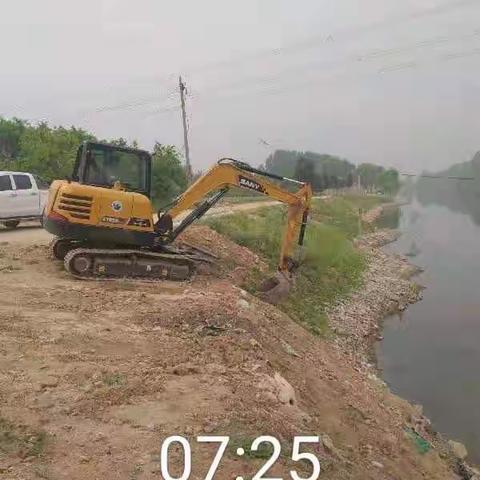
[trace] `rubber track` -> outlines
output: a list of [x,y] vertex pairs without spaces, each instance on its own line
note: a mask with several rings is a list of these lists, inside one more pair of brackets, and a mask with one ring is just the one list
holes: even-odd
[[136,276],[128,277],[122,276],[122,277],[90,276],[82,276],[75,272],[71,267],[71,262],[76,255],[83,254],[87,254],[92,256],[99,255],[107,255],[113,258],[118,257],[134,255],[138,257],[149,258],[154,258],[176,264],[190,267],[190,277],[195,273],[196,260],[201,261],[204,259],[198,258],[196,259],[194,255],[189,255],[161,253],[152,252],[133,249],[101,249],[79,248],[70,251],[66,256],[64,260],[65,269],[76,278],[84,280],[120,280],[126,278],[145,281],[153,281],[164,280],[164,277],[142,277]]

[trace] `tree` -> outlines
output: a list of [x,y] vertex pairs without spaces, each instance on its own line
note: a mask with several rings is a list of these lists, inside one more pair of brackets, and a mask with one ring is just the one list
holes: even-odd
[[390,169],[381,173],[378,178],[378,186],[382,188],[384,192],[389,195],[395,195],[398,191],[400,186],[399,175],[398,171],[394,169]]
[[[122,137],[119,137],[121,138],[111,140],[108,142],[105,143],[109,143],[118,147],[129,147],[128,142],[127,140]],[[132,148],[136,148],[137,142],[135,139],[132,143]]]
[[[72,174],[77,151],[83,141],[98,141],[94,135],[84,130],[73,127],[68,128],[60,127],[51,127],[45,122],[35,125],[14,118],[10,120],[0,117],[0,168],[32,172],[48,181],[65,178]],[[166,203],[171,200],[185,189],[187,185],[187,179],[181,163],[180,156],[175,147],[156,143],[152,159],[152,192],[154,201]],[[102,140],[102,142],[125,147],[138,148],[138,142],[134,139],[130,146],[124,138],[109,140]]]
[[25,122],[17,118],[9,119],[0,118],[0,164],[4,164],[6,165],[10,162],[15,160],[18,155],[20,147],[20,138],[29,125]]
[[315,167],[314,162],[310,159],[306,158],[302,156],[298,160],[295,168],[294,177],[296,179],[303,182],[307,182],[313,185],[316,183]]
[[322,174],[322,179],[323,187],[324,189],[328,189],[333,186],[331,185],[329,176],[325,173]]
[[380,176],[385,170],[383,167],[370,163],[363,163],[357,167],[357,173],[360,177],[361,186],[367,189],[379,186],[378,180]]
[[42,123],[35,127],[30,127],[25,129],[20,139],[20,149],[15,165],[17,169],[34,173],[49,181],[60,178],[64,178],[71,175],[78,147],[84,140],[92,140],[95,138],[86,131],[72,127],[68,129],[61,127],[50,128],[46,123]]
[[265,164],[265,170],[271,173],[283,176],[290,177],[294,176],[296,166],[297,162],[301,155],[300,153],[295,151],[281,150],[277,150],[267,158]]
[[355,166],[346,160],[332,155],[324,154],[308,151],[304,152],[281,150],[277,150],[268,157],[265,163],[265,170],[271,173],[289,177],[295,176],[298,172],[297,170],[300,159],[302,159],[302,165],[308,165],[304,162],[308,161],[309,169],[313,167],[315,178],[311,175],[312,181],[312,185],[316,183],[323,186],[325,182],[320,180],[325,174],[329,177],[334,176],[340,179],[346,179],[349,173],[355,172]]
[[187,188],[187,179],[185,170],[182,165],[180,155],[174,146],[164,145],[156,142],[154,148],[152,158],[152,199],[157,206],[166,204],[172,200]]
[[352,187],[354,182],[354,180],[353,173],[349,172],[348,176],[347,174],[346,186],[348,187]]

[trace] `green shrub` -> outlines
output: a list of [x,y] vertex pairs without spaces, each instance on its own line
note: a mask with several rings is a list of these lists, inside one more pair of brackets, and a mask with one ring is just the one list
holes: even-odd
[[[280,307],[293,318],[306,326],[316,333],[324,335],[329,331],[325,313],[328,306],[333,304],[339,296],[344,295],[359,283],[365,264],[363,256],[355,250],[349,238],[353,235],[353,230],[349,225],[350,214],[343,205],[337,205],[329,212],[332,216],[330,224],[321,224],[315,220],[315,211],[307,228],[304,247],[297,249],[296,258],[302,263],[296,277],[296,283],[288,298]],[[278,264],[283,233],[286,223],[286,210],[282,207],[266,207],[258,210],[251,214],[240,213],[211,219],[207,221],[210,227],[262,256],[270,266],[270,273],[274,272]],[[262,279],[256,271],[250,280],[255,285],[245,285],[251,291],[255,291],[255,287]],[[339,215],[339,211],[346,213]],[[335,221],[340,224],[335,226]]]

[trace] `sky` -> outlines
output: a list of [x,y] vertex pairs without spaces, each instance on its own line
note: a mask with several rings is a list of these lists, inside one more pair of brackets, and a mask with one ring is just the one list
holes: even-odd
[[0,0],[0,115],[88,129],[99,137],[136,139],[143,148],[151,149],[155,141],[175,145],[183,153],[183,137],[177,80],[180,73],[187,85],[187,108],[192,166],[196,170],[204,169],[223,156],[238,158],[258,166],[275,149],[309,150],[341,156],[355,163],[374,162],[410,173],[441,169],[453,163],[469,160],[480,147],[480,2],[476,0],[256,0],[185,0],[178,2],[163,0]]

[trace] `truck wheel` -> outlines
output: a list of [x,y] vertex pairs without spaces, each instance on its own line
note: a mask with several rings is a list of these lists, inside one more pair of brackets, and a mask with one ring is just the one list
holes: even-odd
[[3,225],[8,228],[12,229],[16,228],[19,224],[20,222],[16,220],[10,220],[12,221],[7,221],[3,222]]

